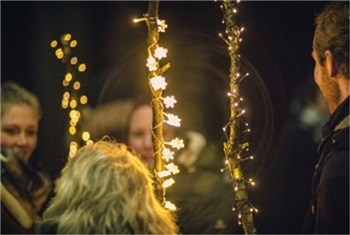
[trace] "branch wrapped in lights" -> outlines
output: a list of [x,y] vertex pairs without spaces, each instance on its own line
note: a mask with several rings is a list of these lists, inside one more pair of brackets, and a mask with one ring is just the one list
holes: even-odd
[[86,131],[83,131],[80,124],[83,117],[82,107],[88,103],[88,99],[86,95],[78,94],[81,87],[81,83],[78,79],[77,73],[83,73],[86,69],[85,63],[79,63],[78,57],[73,55],[72,50],[77,47],[78,41],[72,38],[71,34],[67,33],[61,36],[59,40],[54,40],[50,43],[51,48],[55,49],[55,54],[58,60],[61,60],[62,63],[66,65],[66,72],[62,84],[66,90],[63,92],[61,104],[62,108],[68,110],[69,119],[69,126],[68,130],[67,137],[69,144],[69,152],[68,156],[72,158],[82,143],[88,144],[92,142],[90,139],[90,133]]
[[254,185],[254,181],[245,179],[241,168],[241,162],[252,158],[254,157],[241,158],[242,151],[249,151],[249,143],[240,144],[240,118],[246,111],[239,106],[242,100],[239,94],[239,85],[245,76],[241,78],[239,73],[240,65],[239,45],[241,40],[240,35],[243,30],[238,28],[234,21],[233,17],[236,12],[235,5],[231,0],[224,0],[221,6],[224,16],[223,24],[226,24],[226,33],[227,39],[220,35],[228,46],[228,50],[231,62],[230,71],[230,90],[228,94],[230,98],[230,120],[223,129],[228,140],[223,144],[227,167],[230,172],[233,182],[233,186],[235,194],[235,201],[234,210],[238,211],[238,218],[239,224],[242,224],[246,234],[255,234],[256,232],[253,219],[252,212],[257,210],[249,203],[248,198],[247,185],[249,184]]
[[[166,108],[173,108],[177,100],[172,96],[162,97],[163,90],[165,90],[167,86],[165,78],[163,75],[170,67],[170,62],[161,67],[160,64],[160,60],[166,57],[168,50],[158,45],[159,37],[159,32],[164,32],[167,27],[164,20],[158,20],[158,11],[159,1],[149,1],[148,13],[144,15],[144,18],[134,20],[134,22],[146,21],[148,28],[148,36],[147,40],[148,46],[148,55],[146,67],[147,65],[149,72],[148,78],[152,96],[151,104],[153,113],[152,134],[152,138],[154,149],[154,156],[155,194],[158,200],[167,208],[172,210],[176,208],[171,202],[165,200],[165,188],[170,186],[175,182],[172,178],[164,180],[166,177],[179,172],[178,167],[174,164],[170,162],[173,158],[173,153],[167,146],[178,149],[184,147],[183,140],[176,138],[169,142],[165,142],[163,138],[163,123],[179,127],[181,123],[180,118],[176,115],[164,112],[164,104]],[[166,161],[168,164],[164,165]]]

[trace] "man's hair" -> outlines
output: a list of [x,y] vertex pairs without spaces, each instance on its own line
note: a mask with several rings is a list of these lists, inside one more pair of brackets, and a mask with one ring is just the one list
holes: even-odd
[[314,36],[313,47],[321,63],[324,64],[325,58],[325,51],[329,50],[334,54],[335,58],[340,73],[349,78],[349,5],[345,2],[333,2],[325,7],[324,10],[315,18],[316,27]]
[[39,101],[37,97],[31,92],[13,82],[7,82],[1,85],[1,116],[2,116],[8,112],[9,108],[13,106],[14,105],[23,105],[23,104],[27,105],[31,107],[37,112],[38,118],[39,120],[41,117],[41,109]]
[[106,138],[95,143],[81,148],[74,157],[70,159],[62,171],[61,177],[57,180],[55,191],[56,195],[43,215],[43,221],[38,224],[38,228],[50,228],[57,225],[57,234],[154,234],[174,234],[178,232],[173,215],[158,202],[154,195],[150,174],[143,164],[133,153],[128,150],[126,145],[115,142]]

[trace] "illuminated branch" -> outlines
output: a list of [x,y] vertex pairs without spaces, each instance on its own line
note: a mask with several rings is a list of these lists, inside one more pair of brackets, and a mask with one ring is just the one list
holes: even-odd
[[[222,37],[228,46],[228,49],[231,62],[230,71],[230,81],[229,86],[230,90],[229,94],[230,100],[230,121],[224,128],[227,140],[224,144],[224,151],[228,168],[232,177],[235,196],[235,202],[234,209],[238,211],[239,223],[242,223],[246,234],[255,234],[256,230],[254,224],[252,213],[256,209],[250,204],[248,200],[247,183],[254,184],[251,180],[247,181],[243,175],[240,163],[248,159],[252,159],[252,157],[242,159],[241,156],[242,151],[249,149],[249,143],[240,144],[239,134],[241,134],[239,130],[240,126],[239,119],[242,114],[244,114],[245,110],[240,108],[239,106],[241,99],[239,95],[239,85],[242,79],[239,74],[240,64],[239,46],[240,40],[239,36],[242,30],[238,28],[233,19],[233,16],[236,11],[233,3],[229,0],[224,0],[223,3],[222,8],[224,15],[224,23],[226,23],[226,32],[227,38]],[[228,130],[228,136],[226,133]]]
[[152,97],[151,104],[153,113],[152,130],[152,138],[154,150],[154,169],[155,183],[154,188],[157,199],[168,209],[175,209],[175,206],[171,202],[165,201],[165,188],[173,184],[175,180],[171,179],[165,180],[165,177],[179,172],[177,166],[172,163],[165,165],[165,162],[168,162],[173,159],[173,152],[164,145],[169,145],[174,148],[180,148],[184,147],[183,141],[177,138],[174,139],[170,142],[165,142],[163,138],[163,123],[165,122],[174,126],[180,126],[180,119],[175,115],[169,113],[165,113],[163,104],[163,102],[166,108],[173,108],[175,103],[177,102],[173,96],[163,98],[162,93],[166,88],[167,84],[163,75],[170,67],[169,62],[162,67],[160,67],[159,61],[167,55],[167,49],[158,46],[159,36],[159,32],[164,32],[167,26],[164,20],[158,20],[158,11],[159,1],[149,1],[148,13],[144,15],[144,18],[134,20],[134,22],[146,21],[148,28],[148,39],[147,37],[148,51],[147,66],[149,70],[148,79]]

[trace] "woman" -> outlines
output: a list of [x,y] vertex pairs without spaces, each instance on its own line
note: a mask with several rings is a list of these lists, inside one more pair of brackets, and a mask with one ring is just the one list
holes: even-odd
[[18,85],[14,83],[4,83],[1,87],[1,233],[33,233],[33,225],[46,201],[51,190],[51,180],[41,172],[35,170],[30,166],[28,162],[37,145],[37,136],[41,114],[40,104],[36,96]]
[[107,139],[103,139],[95,143],[81,148],[77,153],[67,164],[62,171],[62,175],[57,181],[55,191],[56,195],[48,208],[44,213],[44,220],[38,223],[38,233],[75,234],[174,234],[178,231],[171,214],[159,204],[153,193],[153,189],[149,172],[137,157],[127,149],[126,145],[113,142]]

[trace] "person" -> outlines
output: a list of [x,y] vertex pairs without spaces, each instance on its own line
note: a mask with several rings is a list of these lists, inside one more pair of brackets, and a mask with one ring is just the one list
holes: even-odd
[[[152,137],[152,122],[153,112],[151,107],[150,102],[146,102],[146,99],[140,98],[136,98],[135,102],[133,107],[129,113],[126,124],[125,137],[126,135],[126,141],[139,155],[141,160],[147,167],[153,173],[154,155]],[[163,123],[163,139],[166,141],[171,141],[171,139],[175,137],[177,132],[176,127]]]
[[349,7],[348,3],[342,2],[335,2],[326,6],[322,12],[317,16],[315,21],[316,25],[313,41],[313,49],[312,56],[315,62],[314,77],[316,83],[327,102],[331,116],[327,123],[323,126],[322,131],[323,140],[319,146],[319,159],[315,169],[312,184],[312,201],[302,231],[304,233],[310,233],[345,234],[349,234],[349,84]]
[[104,138],[94,143],[80,148],[74,157],[68,161],[67,165],[63,169],[60,177],[57,181],[55,189],[56,194],[43,216],[43,220],[37,223],[36,229],[39,233],[74,234],[177,234],[178,232],[174,216],[167,210],[162,207],[154,195],[150,173],[134,153],[130,151],[126,145],[107,138]]
[[51,180],[47,175],[35,169],[28,163],[37,145],[39,122],[41,115],[40,105],[37,97],[32,93],[15,83],[12,82],[2,83],[1,90],[1,233],[5,234],[8,233],[34,233],[33,229],[34,221],[40,214],[49,196],[52,186]]

